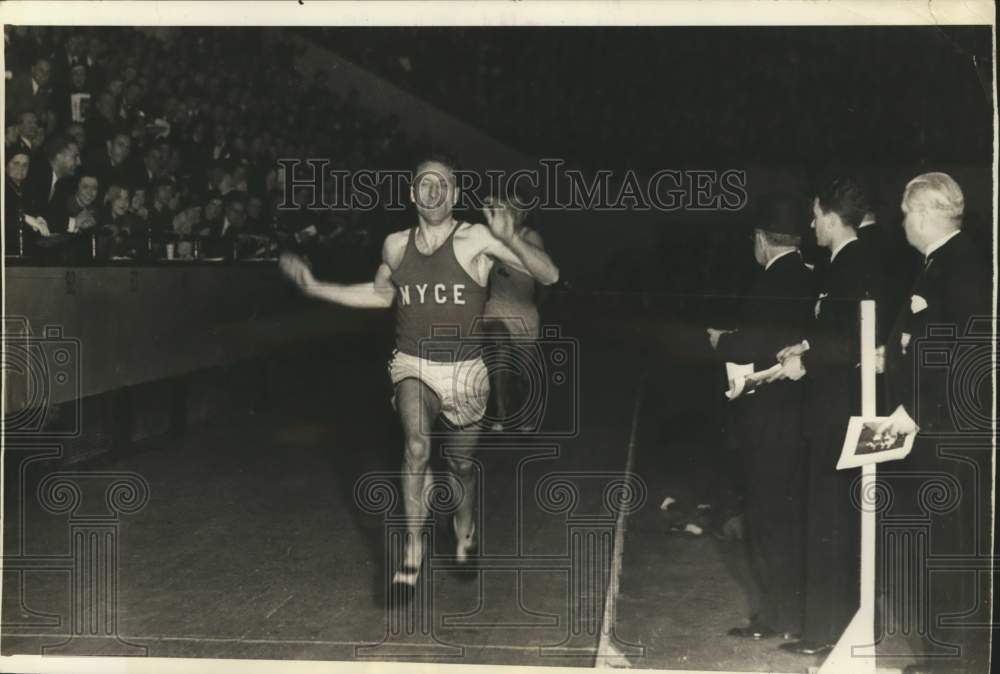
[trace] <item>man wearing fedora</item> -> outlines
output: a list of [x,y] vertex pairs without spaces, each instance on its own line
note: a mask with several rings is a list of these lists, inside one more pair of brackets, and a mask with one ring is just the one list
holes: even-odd
[[[746,519],[749,529],[749,551],[754,573],[761,590],[760,605],[747,626],[731,628],[730,636],[754,639],[777,637],[790,638],[801,631],[802,609],[801,584],[803,507],[801,445],[801,382],[786,379],[762,386],[733,404],[741,405],[739,429],[746,480]],[[805,266],[798,246],[810,220],[808,201],[791,194],[771,194],[759,199],[752,236],[754,257],[762,269],[740,307],[736,331],[708,330],[711,342],[723,360],[738,363],[753,363],[757,372],[775,365],[777,352],[785,345],[802,340],[812,317],[815,292],[811,271]]]

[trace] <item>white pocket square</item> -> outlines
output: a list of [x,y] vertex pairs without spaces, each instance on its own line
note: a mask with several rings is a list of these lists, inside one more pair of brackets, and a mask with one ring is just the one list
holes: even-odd
[[927,301],[923,297],[919,295],[912,295],[910,299],[910,305],[911,313],[915,314],[927,309],[928,305]]

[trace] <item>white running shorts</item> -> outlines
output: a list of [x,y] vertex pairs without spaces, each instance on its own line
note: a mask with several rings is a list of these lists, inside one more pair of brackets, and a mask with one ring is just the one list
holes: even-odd
[[[404,379],[416,378],[430,388],[439,397],[442,415],[454,426],[463,427],[479,421],[485,414],[490,391],[488,371],[485,362],[480,358],[451,362],[436,362],[396,350],[388,365],[389,373],[394,386]],[[395,393],[392,398],[392,405],[396,407]]]

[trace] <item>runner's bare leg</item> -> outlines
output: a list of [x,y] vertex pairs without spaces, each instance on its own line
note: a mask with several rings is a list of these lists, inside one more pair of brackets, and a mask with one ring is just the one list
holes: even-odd
[[477,532],[475,526],[475,512],[477,483],[476,466],[471,459],[477,448],[480,432],[477,426],[474,424],[456,433],[456,438],[461,440],[459,446],[449,447],[447,461],[449,468],[449,476],[454,492],[463,495],[454,516],[455,533],[458,540],[457,553],[460,561],[464,561],[464,554],[477,540]]
[[[433,391],[417,379],[404,379],[396,386],[396,403],[404,434],[404,452],[402,485],[404,497],[404,507],[408,522],[408,531],[403,559],[403,565],[419,568],[423,557],[423,542],[420,536],[428,514],[425,496],[432,480],[430,465],[431,443],[430,431],[440,412],[440,401]],[[402,573],[397,570],[394,581],[415,585],[418,573]]]

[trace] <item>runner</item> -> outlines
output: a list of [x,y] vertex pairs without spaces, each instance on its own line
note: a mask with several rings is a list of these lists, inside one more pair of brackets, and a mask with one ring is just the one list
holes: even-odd
[[[490,324],[490,330],[497,338],[497,356],[493,374],[493,391],[496,417],[491,429],[498,432],[513,429],[529,432],[535,429],[538,420],[533,418],[522,419],[512,417],[525,402],[530,374],[538,369],[536,365],[527,363],[534,353],[531,349],[522,349],[515,355],[518,344],[525,345],[539,338],[539,319],[537,283],[534,277],[507,264],[495,263],[492,268],[485,312]],[[537,231],[523,224],[528,215],[527,200],[514,195],[501,198],[500,203],[513,213],[515,235],[544,250],[543,240]]]
[[[454,338],[434,339],[442,328],[467,339],[473,326],[484,314],[489,276],[496,261],[548,285],[558,281],[558,269],[543,250],[516,233],[513,212],[501,204],[490,204],[483,210],[489,226],[456,221],[452,213],[458,198],[453,162],[440,156],[419,162],[409,194],[418,212],[418,225],[389,235],[384,242],[382,261],[372,282],[352,285],[318,282],[303,259],[288,253],[281,256],[280,268],[309,296],[347,306],[362,308],[388,308],[396,303],[396,347],[388,368],[395,390],[393,401],[404,431],[403,489],[408,528],[401,567],[394,573],[390,599],[403,604],[413,597],[424,552],[420,533],[429,512],[423,497],[430,484],[430,430],[441,415],[455,432],[462,433],[462,448],[455,451],[471,458],[478,436],[477,424],[484,414],[489,393],[488,375],[476,341],[457,345]],[[478,548],[474,509],[476,482],[473,463],[462,456],[448,456],[451,481],[461,499],[453,519],[457,562],[466,563]]]

